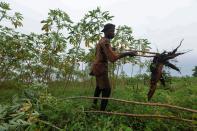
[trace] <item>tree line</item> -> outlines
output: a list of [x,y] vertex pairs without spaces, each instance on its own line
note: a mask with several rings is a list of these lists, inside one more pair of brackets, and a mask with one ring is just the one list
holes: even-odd
[[[12,11],[9,3],[4,2],[0,2],[0,73],[0,81],[16,80],[24,82],[31,82],[35,81],[42,82],[48,82],[58,80],[68,82],[75,80],[85,80],[90,78],[88,75],[90,66],[95,56],[95,45],[102,35],[100,31],[106,23],[111,21],[114,17],[107,11],[103,11],[99,8],[89,11],[77,22],[73,22],[70,17],[66,12],[59,9],[50,9],[47,17],[43,20],[41,20],[42,28],[41,27],[42,33],[34,33],[26,34],[16,31],[16,28],[22,28],[23,17],[21,13]],[[112,46],[116,48],[120,52],[126,49],[138,50],[142,50],[146,51],[150,49],[150,42],[146,39],[138,39],[134,38],[132,28],[126,25],[121,25],[117,27],[116,35],[112,42]],[[138,65],[141,69],[147,64],[138,57],[133,58],[126,58],[110,65],[110,75],[117,78],[122,70],[124,64],[128,63],[132,63],[131,66]],[[12,26],[6,26],[11,23]]]

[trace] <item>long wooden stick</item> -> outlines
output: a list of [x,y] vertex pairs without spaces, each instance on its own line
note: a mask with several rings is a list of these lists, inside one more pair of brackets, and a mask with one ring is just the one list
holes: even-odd
[[143,55],[137,54],[136,56],[149,57],[154,57],[156,56],[150,55]]
[[156,115],[142,114],[134,114],[126,113],[114,112],[100,111],[85,111],[83,112],[90,113],[98,113],[112,115],[116,115],[125,116],[134,117],[149,118],[153,118],[166,119],[180,121],[191,123],[195,123],[196,122],[195,120],[185,119],[180,118],[173,116]]
[[127,51],[133,51],[145,53],[154,54],[158,54],[160,53],[146,51],[138,50],[124,50]]
[[104,99],[116,101],[124,103],[135,104],[139,105],[154,106],[165,107],[169,108],[176,109],[189,112],[196,113],[197,113],[197,110],[186,108],[178,106],[171,105],[167,104],[157,103],[151,103],[147,102],[149,103],[144,102],[130,101],[119,99],[111,98],[97,97],[81,96],[77,96],[73,97],[68,97],[63,99]]
[[56,129],[57,130],[63,130],[58,127],[46,121],[41,120],[37,120],[40,122],[50,126]]

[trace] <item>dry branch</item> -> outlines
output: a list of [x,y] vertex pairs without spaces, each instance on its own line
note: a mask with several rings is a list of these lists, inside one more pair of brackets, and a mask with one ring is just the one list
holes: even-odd
[[147,57],[155,57],[152,55],[144,55],[138,54],[135,56]]
[[135,117],[147,118],[151,118],[166,119],[180,121],[191,123],[195,123],[196,122],[195,120],[185,119],[180,118],[173,116],[156,115],[142,114],[133,114],[127,113],[113,112],[99,111],[85,111],[83,112],[90,113],[99,113],[111,115],[118,115],[122,116]]
[[154,54],[159,54],[156,52],[152,52],[140,50],[124,50],[127,51],[134,51],[143,53]]
[[119,99],[111,98],[97,97],[81,96],[77,96],[73,97],[68,97],[64,99],[106,99],[115,101],[124,103],[135,104],[141,105],[152,106],[166,107],[169,108],[176,109],[189,112],[196,113],[197,113],[197,110],[186,108],[178,106],[171,105],[167,104],[157,103],[148,103],[144,102],[130,101]]
[[63,130],[58,127],[46,121],[41,120],[37,120],[40,122],[50,126],[56,129],[57,130]]

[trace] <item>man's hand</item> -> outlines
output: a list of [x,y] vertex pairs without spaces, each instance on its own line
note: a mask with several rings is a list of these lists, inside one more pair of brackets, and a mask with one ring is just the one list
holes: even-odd
[[129,51],[131,52],[126,52],[128,56],[132,57],[137,55],[137,51]]
[[132,57],[137,55],[137,51],[128,51],[130,52],[125,52],[120,54],[119,57],[120,58],[122,58],[128,56]]

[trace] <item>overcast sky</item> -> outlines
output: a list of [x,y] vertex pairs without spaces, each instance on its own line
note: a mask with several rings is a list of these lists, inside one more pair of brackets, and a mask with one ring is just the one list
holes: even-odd
[[[197,12],[197,0],[4,0],[11,4],[11,8],[15,11],[22,13],[24,18],[23,27],[20,29],[26,33],[31,32],[40,32],[41,26],[40,21],[46,18],[48,13],[49,9],[61,9],[68,13],[72,20],[76,22],[82,18],[87,11],[94,9],[98,6],[104,11],[109,11],[111,15],[115,16],[112,22],[117,25],[127,25],[133,28],[134,36],[137,38],[147,38],[151,43],[152,51],[159,49],[160,52],[164,50],[171,50],[176,47],[184,37],[184,40],[180,50],[185,50],[192,49],[193,51],[184,55],[178,57],[178,61],[177,66],[180,67],[183,76],[192,74],[192,70],[197,63]],[[180,75],[173,70],[172,75]]]

